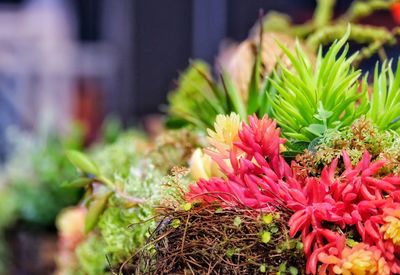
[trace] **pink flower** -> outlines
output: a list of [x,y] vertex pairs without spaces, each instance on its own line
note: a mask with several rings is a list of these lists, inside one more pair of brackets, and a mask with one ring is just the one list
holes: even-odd
[[189,201],[198,200],[208,203],[221,202],[225,205],[240,205],[258,209],[268,207],[271,203],[275,203],[279,195],[274,193],[274,191],[280,192],[279,184],[283,177],[291,175],[290,167],[279,153],[280,145],[284,143],[284,140],[280,138],[280,132],[274,121],[265,116],[261,120],[253,116],[249,118],[249,124],[243,123],[238,133],[239,141],[234,142],[234,146],[229,152],[229,157],[230,165],[226,164],[224,154],[220,154],[208,151],[210,155],[226,175],[227,179],[212,178],[209,180],[200,180],[195,184],[190,186],[190,189],[186,196]]

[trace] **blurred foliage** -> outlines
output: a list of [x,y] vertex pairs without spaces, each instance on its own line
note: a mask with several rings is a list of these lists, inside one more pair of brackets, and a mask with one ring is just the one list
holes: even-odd
[[180,77],[177,88],[171,92],[168,99],[170,104],[169,111],[170,116],[167,125],[170,127],[179,127],[190,124],[203,131],[207,128],[212,128],[217,114],[229,114],[233,112],[239,114],[242,120],[247,120],[248,115],[256,113],[261,116],[270,112],[271,108],[270,98],[266,94],[267,92],[272,93],[273,88],[269,77],[265,77],[262,72],[262,34],[260,34],[260,38],[257,46],[254,64],[252,63],[251,76],[247,85],[246,93],[243,94],[234,83],[231,75],[226,71],[222,71],[219,81],[213,79],[209,66],[202,61],[194,61],[190,66]]
[[[78,174],[75,168],[66,157],[65,150],[83,150],[84,133],[78,125],[74,126],[68,134],[61,135],[49,129],[43,121],[35,131],[25,131],[15,128],[7,129],[8,156],[4,164],[0,165],[0,234],[2,235],[5,229],[10,228],[17,222],[30,228],[35,227],[47,230],[53,228],[55,219],[61,209],[77,203],[83,194],[82,188],[74,188],[65,184],[76,178]],[[96,147],[100,147],[107,143],[112,142],[118,137],[121,131],[121,126],[116,119],[108,119],[103,126],[101,137]],[[4,242],[0,242],[0,274],[7,271],[1,269],[1,264],[6,264],[7,258],[7,249]],[[118,161],[114,158],[113,162]]]
[[[81,202],[89,209],[85,220],[87,237],[77,248],[76,258],[84,271],[88,274],[106,274],[108,263],[114,266],[120,264],[142,245],[151,229],[155,229],[154,208],[169,193],[163,191],[163,184],[167,181],[165,177],[170,171],[172,167],[179,165],[186,165],[194,148],[200,144],[199,138],[195,134],[185,130],[163,132],[152,145],[141,132],[128,132],[123,134],[111,145],[95,147],[86,155],[75,151],[69,151],[68,156],[73,164],[82,172],[83,180],[73,182],[82,182],[86,187],[86,193]],[[102,245],[97,246],[92,243],[95,237]],[[100,266],[100,259],[103,259]]]
[[266,14],[263,24],[263,29],[267,31],[282,32],[304,40],[308,47],[312,49],[317,50],[320,46],[329,44],[336,40],[341,38],[346,32],[348,25],[352,24],[352,31],[349,37],[350,40],[363,45],[360,54],[352,63],[358,64],[363,60],[369,58],[373,55],[378,52],[383,60],[386,57],[382,46],[395,44],[400,30],[396,27],[390,30],[380,26],[374,26],[370,24],[364,24],[362,20],[377,12],[385,10],[389,13],[392,6],[397,0],[357,0],[353,1],[347,10],[338,17],[334,17],[334,11],[337,0],[317,0],[317,5],[312,19],[302,24],[294,24],[288,15],[273,11]]
[[171,126],[181,126],[187,124],[187,122],[203,127],[208,127],[212,126],[213,120],[218,113],[223,111],[221,104],[216,104],[219,106],[216,110],[213,103],[208,101],[216,99],[209,99],[213,92],[208,80],[212,78],[210,67],[204,62],[199,60],[193,62],[189,68],[181,75],[178,81],[178,87],[170,94],[168,98],[171,106],[169,110],[171,117],[168,123]]
[[0,252],[0,273],[6,273],[8,258],[8,249],[3,239],[4,231],[19,222],[32,227],[53,228],[56,215],[61,209],[77,202],[82,193],[79,189],[64,188],[60,185],[64,179],[68,181],[76,177],[76,170],[65,157],[65,149],[82,149],[83,133],[76,127],[69,136],[60,136],[53,132],[41,129],[37,132],[24,131],[14,128],[10,128],[7,133],[8,141],[8,157],[5,163],[0,166]]
[[90,235],[84,243],[77,247],[76,252],[77,258],[79,263],[79,267],[75,270],[71,270],[69,274],[88,275],[94,275],[105,274],[104,269],[107,264],[107,260],[105,256],[102,252],[106,251],[105,250],[106,244],[100,237],[95,235]]
[[3,230],[9,226],[10,224],[14,223],[17,217],[16,212],[17,214],[18,206],[17,201],[17,197],[14,191],[8,188],[0,186],[0,205],[1,203],[0,210],[0,274],[6,274],[9,260],[8,249],[5,243],[5,238],[3,235]]
[[31,133],[19,131],[15,129],[11,129],[9,133],[9,138],[11,145],[10,157],[1,169],[0,180],[5,188],[10,190],[14,195],[17,210],[15,214],[17,219],[26,222],[41,226],[52,226],[56,215],[63,208],[69,205],[76,203],[81,193],[79,190],[61,187],[60,182],[73,179],[76,175],[76,170],[68,161],[65,157],[65,149],[80,149],[82,144],[82,133],[77,129],[70,135],[66,137],[61,137],[53,133],[41,133],[38,135]]

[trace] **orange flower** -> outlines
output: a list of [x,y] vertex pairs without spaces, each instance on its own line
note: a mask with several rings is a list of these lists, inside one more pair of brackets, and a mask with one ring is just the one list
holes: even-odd
[[384,217],[383,219],[385,223],[384,224],[381,228],[381,232],[384,232],[384,239],[389,240],[387,239],[392,240],[392,241],[396,246],[400,246],[400,209],[394,209],[390,208],[388,209],[384,209]]
[[352,248],[346,247],[337,255],[329,255],[326,253],[319,253],[318,259],[323,263],[320,269],[320,274],[325,274],[327,269],[335,274],[352,275],[350,274],[359,275],[367,275],[371,274],[385,275],[390,274],[390,269],[382,255],[381,251],[375,247],[360,243]]

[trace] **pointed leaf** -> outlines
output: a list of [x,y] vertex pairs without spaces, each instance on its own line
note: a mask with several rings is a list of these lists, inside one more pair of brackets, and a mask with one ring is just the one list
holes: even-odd
[[85,219],[85,227],[84,229],[86,234],[90,232],[96,225],[98,221],[100,216],[103,212],[107,204],[108,200],[108,199],[112,193],[112,192],[109,191],[99,196],[96,196],[94,200],[90,203],[86,218]]
[[96,176],[100,174],[99,170],[96,164],[88,157],[79,151],[70,150],[66,152],[67,157],[71,162],[72,164],[83,172],[90,174],[96,175]]

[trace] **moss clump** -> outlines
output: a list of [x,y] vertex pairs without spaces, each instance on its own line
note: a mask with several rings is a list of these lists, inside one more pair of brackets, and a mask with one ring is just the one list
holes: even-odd
[[315,156],[316,164],[328,164],[335,158],[340,156],[342,151],[345,150],[349,156],[353,164],[355,164],[359,162],[364,152],[367,150],[372,157],[372,160],[382,159],[386,159],[388,162],[383,173],[396,173],[400,164],[400,151],[398,150],[400,143],[400,135],[394,131],[384,131],[380,130],[369,120],[362,118],[355,121],[351,126],[344,129],[342,131],[334,130],[327,132],[320,141]]
[[[104,240],[97,236],[96,235],[92,235],[83,243],[77,247],[76,251],[76,255],[79,262],[79,269],[78,267],[75,274],[83,274],[91,275],[106,274],[105,268],[107,265],[107,260],[106,256],[104,252],[106,248],[106,244]],[[74,274],[72,271],[71,274]]]
[[323,167],[330,164],[336,158],[340,158],[344,149],[348,155],[353,165],[357,164],[361,159],[366,150],[371,155],[372,161],[383,159],[387,161],[385,167],[380,171],[381,175],[395,174],[399,173],[400,161],[400,152],[398,149],[400,145],[400,134],[391,130],[382,131],[369,120],[364,118],[360,118],[354,122],[351,126],[339,130],[333,129],[326,132],[323,137],[319,138],[314,142],[310,146],[303,154],[297,155],[293,166],[297,174],[301,177],[312,176],[316,176],[320,174]]

